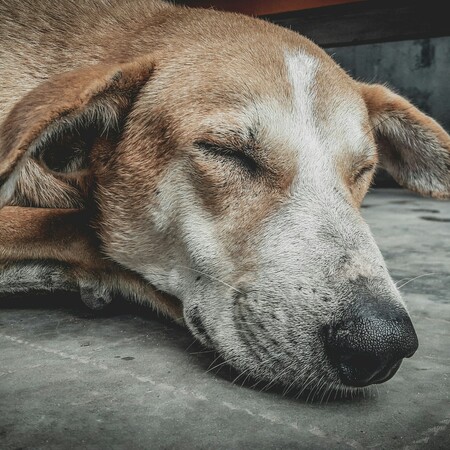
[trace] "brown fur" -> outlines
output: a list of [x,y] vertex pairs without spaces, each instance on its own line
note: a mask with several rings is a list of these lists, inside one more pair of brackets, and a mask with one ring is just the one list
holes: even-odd
[[[437,122],[420,111],[405,99],[381,85],[372,85],[360,84],[361,90],[367,105],[379,152],[380,163],[394,176],[400,184],[423,195],[428,195],[442,199],[450,198],[450,137]],[[438,181],[439,187],[435,186],[429,179],[429,173],[433,173]]]
[[[99,272],[106,270],[99,246],[106,255],[126,266],[131,257],[143,264],[150,255],[139,256],[143,245],[151,241],[158,254],[167,250],[167,237],[148,231],[147,212],[159,207],[159,188],[169,176],[181,166],[214,223],[232,258],[241,256],[243,271],[252,265],[247,237],[288,197],[297,172],[296,156],[283,144],[258,133],[250,144],[263,169],[258,177],[250,177],[237,170],[231,176],[225,172],[220,161],[194,149],[192,144],[211,134],[220,135],[223,146],[237,138],[229,130],[203,124],[211,115],[222,115],[231,124],[237,106],[273,98],[288,105],[293,91],[286,79],[283,50],[304,51],[320,60],[321,67],[315,83],[320,96],[316,113],[325,126],[330,114],[330,99],[351,99],[364,113],[364,124],[370,135],[374,126],[382,163],[393,171],[405,185],[422,193],[443,197],[450,196],[448,167],[449,137],[436,123],[384,88],[361,85],[352,80],[322,51],[306,39],[287,30],[247,17],[219,12],[181,8],[157,1],[131,0],[78,1],[67,0],[55,14],[52,1],[14,3],[0,0],[0,30],[2,71],[0,82],[2,101],[0,113],[0,183],[5,189],[3,204],[55,208],[88,207],[89,215],[82,219],[75,212],[41,212],[42,217],[23,234],[3,234],[3,259],[51,258]],[[430,143],[431,153],[415,157],[411,165],[423,174],[427,161],[438,155],[433,167],[442,181],[417,184],[390,163],[392,142],[397,149],[407,140],[402,132],[393,137],[391,130],[412,127],[415,133],[415,151],[424,142]],[[78,166],[67,171],[50,170],[45,152],[49,146],[53,153],[73,144],[71,140],[88,129],[95,135],[85,161],[74,161]],[[369,164],[344,155],[336,164],[347,184],[350,202],[357,207],[370,186],[370,176],[357,181],[357,174]],[[64,235],[48,234],[56,217],[63,217],[69,231],[71,221],[85,220],[84,228],[93,221],[99,236],[96,248],[89,234],[75,234],[74,244],[85,258],[72,260],[73,248],[63,249]],[[10,229],[30,220],[28,209],[8,209],[2,211],[1,221]],[[116,266],[109,271],[122,281],[134,276]],[[384,121],[387,116],[393,118],[390,129]],[[329,82],[329,72],[334,74],[333,87]]]
[[170,296],[160,292],[137,275],[120,267],[100,253],[98,239],[89,224],[89,219],[85,211],[69,209],[48,209],[17,207],[4,207],[0,212],[0,264],[11,263],[23,261],[51,261],[64,262],[65,274],[76,283],[92,280],[109,287],[112,291],[146,304],[152,305],[164,314],[177,320],[183,318],[179,302]]

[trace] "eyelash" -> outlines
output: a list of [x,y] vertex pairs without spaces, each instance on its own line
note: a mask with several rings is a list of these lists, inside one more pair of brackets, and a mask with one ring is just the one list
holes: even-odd
[[356,182],[358,181],[368,173],[372,171],[375,167],[375,164],[371,164],[369,165],[368,165],[359,170],[354,177],[354,182]]
[[256,174],[260,169],[259,164],[250,156],[243,151],[239,151],[232,148],[222,147],[216,144],[208,142],[201,141],[194,143],[197,147],[215,156],[232,160],[238,164],[244,169],[252,174]]

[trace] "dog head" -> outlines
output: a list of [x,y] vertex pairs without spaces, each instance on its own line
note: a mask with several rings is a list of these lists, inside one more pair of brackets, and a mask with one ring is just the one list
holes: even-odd
[[[448,199],[450,195],[450,138],[438,124],[384,86],[361,84],[351,79],[323,51],[303,37],[264,22],[237,15],[207,11],[185,10],[172,16],[156,49],[147,56],[84,68],[56,76],[29,93],[12,111],[2,127],[1,197],[5,203],[14,193],[21,169],[31,157],[58,179],[89,180],[89,191],[98,206],[97,226],[107,255],[183,302],[186,325],[201,342],[218,350],[230,364],[258,378],[294,387],[339,388],[384,382],[396,372],[403,358],[414,354],[418,341],[405,306],[359,209],[378,164],[388,170],[401,185],[425,195]],[[146,46],[143,36],[135,45]]]

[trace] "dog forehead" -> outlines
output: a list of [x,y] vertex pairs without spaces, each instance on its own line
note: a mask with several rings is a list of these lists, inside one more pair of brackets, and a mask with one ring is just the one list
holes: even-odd
[[216,128],[227,127],[234,121],[237,127],[254,130],[262,148],[270,149],[280,155],[289,153],[305,169],[310,169],[307,162],[315,163],[319,167],[324,167],[324,159],[335,165],[339,159],[360,155],[373,148],[373,144],[366,107],[354,81],[336,64],[319,53],[313,53],[300,49],[282,49],[283,63],[283,70],[278,71],[278,79],[267,80],[266,95],[254,98],[240,107],[206,117],[204,122]]
[[291,139],[302,143],[301,147],[306,153],[309,149],[316,154],[318,146],[329,154],[342,151],[353,152],[358,152],[361,146],[367,145],[365,133],[368,123],[367,109],[352,79],[345,74],[339,66],[332,61],[302,52],[286,51],[285,56],[285,61],[289,83],[291,87],[290,106],[289,114],[285,117],[291,131]]
[[255,130],[260,137],[262,147],[305,152],[325,152],[333,154],[345,148],[347,152],[357,151],[359,145],[351,143],[363,138],[363,130],[368,122],[366,108],[353,80],[321,49],[298,34],[258,21],[248,22],[250,28],[255,27],[251,34],[247,28],[239,27],[233,22],[236,31],[225,44],[217,35],[203,36],[208,30],[196,28],[191,40],[186,40],[170,52],[166,52],[158,65],[156,77],[149,82],[141,99],[139,111],[145,116],[151,110],[158,117],[168,117],[167,127],[172,128],[171,133],[177,136],[181,147],[201,138],[202,132],[215,131],[219,132]]
[[225,106],[246,102],[272,95],[285,98],[290,90],[284,55],[288,49],[327,58],[326,53],[301,35],[266,22],[242,16],[223,14],[203,10],[194,12],[199,15],[175,31],[169,44],[155,54],[157,61],[157,89],[169,100],[175,99],[184,106],[216,107],[219,102]]
[[267,125],[272,124],[278,127],[283,124],[290,126],[289,135],[295,129],[299,131],[316,126],[324,135],[323,127],[328,129],[328,135],[336,131],[355,137],[368,120],[365,104],[354,81],[327,55],[317,48],[306,46],[294,46],[281,42],[263,52],[252,49],[252,58],[247,58],[242,53],[236,60],[227,62],[229,71],[226,76],[221,78],[215,89],[210,86],[209,90],[213,97],[203,97],[205,103],[214,97],[214,93],[223,100],[222,107],[243,108],[246,115],[253,115],[253,120],[262,121]]

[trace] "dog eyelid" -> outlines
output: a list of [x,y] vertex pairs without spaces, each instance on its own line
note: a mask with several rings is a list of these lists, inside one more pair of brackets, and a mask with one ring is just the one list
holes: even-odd
[[358,169],[353,178],[354,182],[356,182],[375,169],[376,165],[376,163],[372,161],[370,162]]
[[234,148],[230,146],[222,145],[214,142],[204,141],[196,141],[194,144],[196,147],[206,152],[211,155],[232,160],[240,164],[241,168],[242,167],[252,174],[256,174],[260,170],[260,166],[254,158],[248,154],[248,150]]

